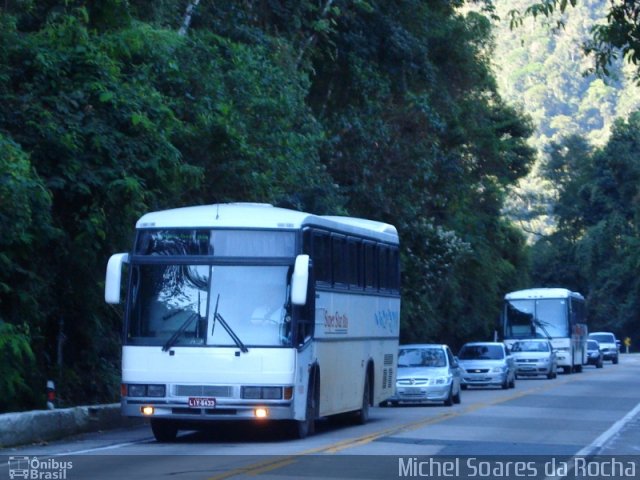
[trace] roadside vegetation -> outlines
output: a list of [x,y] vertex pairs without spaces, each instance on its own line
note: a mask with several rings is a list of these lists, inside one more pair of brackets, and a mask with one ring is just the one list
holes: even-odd
[[[558,185],[558,231],[531,247],[521,229],[502,213],[509,190],[528,174],[536,158],[536,149],[528,143],[535,130],[529,114],[502,98],[492,67],[494,48],[492,2],[339,0],[213,2],[130,0],[6,0],[0,7],[0,370],[0,412],[43,407],[46,379],[55,379],[61,405],[116,401],[119,393],[119,365],[122,310],[108,308],[103,301],[104,271],[109,254],[130,249],[135,221],[143,212],[180,206],[220,202],[255,201],[322,214],[347,214],[394,223],[400,232],[403,270],[402,341],[440,341],[456,347],[468,339],[492,337],[504,292],[520,288],[562,284],[594,298],[591,322],[626,334],[637,316],[638,281],[631,276],[637,264],[638,220],[638,116],[619,119],[607,144],[595,150],[579,138],[555,142],[546,171]],[[460,10],[466,2],[482,7],[478,10]],[[614,318],[603,302],[618,308]]]

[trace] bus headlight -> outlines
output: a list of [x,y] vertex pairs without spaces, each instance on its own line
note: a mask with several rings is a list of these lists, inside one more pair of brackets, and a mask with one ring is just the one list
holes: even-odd
[[[280,400],[284,398],[283,393],[283,387],[263,386],[243,386],[241,390],[241,398],[245,399],[266,400]],[[291,387],[285,387],[284,390],[288,397],[291,398],[290,394],[292,391]]]
[[132,384],[127,386],[127,390],[128,396],[133,397],[142,397],[146,396],[146,385],[140,385]]
[[132,397],[164,397],[166,394],[166,385],[156,385],[134,384],[130,384],[128,385],[124,385],[123,392],[126,392],[127,396]]
[[164,397],[166,392],[166,390],[165,385],[148,385],[147,390],[147,395],[150,397]]

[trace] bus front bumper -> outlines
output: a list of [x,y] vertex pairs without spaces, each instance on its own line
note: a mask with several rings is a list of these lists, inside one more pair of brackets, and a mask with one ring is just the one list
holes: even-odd
[[143,399],[131,399],[123,398],[121,402],[121,412],[123,416],[130,417],[158,418],[191,421],[208,421],[261,420],[276,420],[293,419],[293,407],[291,402],[273,404],[263,403],[219,403],[212,407],[191,407],[185,402],[160,402],[156,399],[147,401]]

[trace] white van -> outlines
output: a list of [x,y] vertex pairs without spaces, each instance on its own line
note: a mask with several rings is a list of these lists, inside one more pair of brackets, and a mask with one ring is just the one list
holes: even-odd
[[618,346],[616,338],[614,334],[610,332],[593,332],[589,334],[589,339],[595,340],[599,343],[601,352],[602,352],[604,360],[610,360],[614,364],[618,364],[619,358],[619,353]]

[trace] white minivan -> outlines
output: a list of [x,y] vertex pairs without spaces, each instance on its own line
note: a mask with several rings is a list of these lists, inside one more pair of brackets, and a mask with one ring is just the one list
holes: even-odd
[[593,332],[588,335],[589,339],[595,340],[599,343],[602,354],[604,360],[610,360],[613,364],[617,364],[619,360],[619,352],[615,335],[610,332]]

